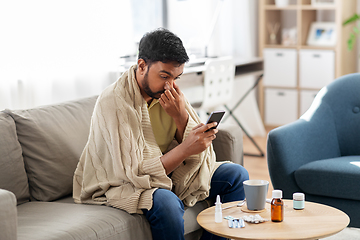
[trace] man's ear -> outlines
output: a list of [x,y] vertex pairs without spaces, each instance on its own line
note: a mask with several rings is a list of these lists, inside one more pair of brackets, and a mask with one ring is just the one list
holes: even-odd
[[147,69],[147,65],[144,59],[138,59],[137,66],[138,64],[138,69],[140,74],[143,75],[146,73]]

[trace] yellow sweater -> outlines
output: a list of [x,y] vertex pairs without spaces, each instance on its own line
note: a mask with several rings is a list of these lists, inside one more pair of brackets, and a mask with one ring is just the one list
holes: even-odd
[[[74,177],[73,186],[73,197],[76,203],[104,204],[119,208],[131,213],[142,213],[141,209],[152,209],[152,194],[158,187],[171,190],[188,206],[193,206],[197,201],[205,199],[209,193],[211,177],[219,163],[215,163],[215,155],[212,145],[201,153],[189,157],[174,171],[170,179],[166,174],[160,159],[162,153],[156,142],[152,129],[146,102],[141,95],[135,76],[135,66],[133,66],[116,82],[105,89],[98,98],[91,121],[90,132],[87,143],[80,158]],[[200,119],[186,100],[186,109],[189,115],[189,119],[184,134],[184,140],[194,126],[200,123]]]

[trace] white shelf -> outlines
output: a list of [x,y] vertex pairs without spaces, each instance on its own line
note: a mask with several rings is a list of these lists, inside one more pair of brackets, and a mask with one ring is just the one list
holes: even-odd
[[[300,117],[306,109],[311,104],[312,96],[318,92],[321,88],[340,76],[356,71],[356,62],[357,56],[355,51],[349,52],[347,49],[347,40],[352,30],[353,26],[342,26],[342,22],[356,12],[357,0],[344,0],[334,1],[334,4],[324,4],[312,5],[312,0],[290,0],[290,5],[282,7],[277,7],[274,0],[259,0],[259,49],[260,57],[264,57],[264,80],[259,92],[260,108],[265,125],[274,126],[282,125],[290,122],[294,120],[294,110],[296,113],[296,119]],[[331,21],[336,24],[337,41],[335,46],[309,46],[306,44],[309,30],[312,22],[319,21]],[[283,28],[289,28],[289,26],[296,29],[296,44],[288,46],[281,44],[281,33]],[[277,44],[270,44],[269,22],[271,24],[280,23],[280,29],[276,34]],[[274,52],[282,52],[293,51],[295,56],[282,60],[271,55],[272,50]],[[283,111],[281,115],[274,105],[281,105],[283,101],[287,101],[287,111]],[[273,91],[279,91],[288,92],[288,99],[275,96]],[[290,93],[296,94],[296,101],[289,97]]]

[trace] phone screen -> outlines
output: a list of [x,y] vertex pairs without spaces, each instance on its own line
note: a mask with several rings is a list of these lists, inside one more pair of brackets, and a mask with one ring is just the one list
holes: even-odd
[[215,111],[211,113],[206,123],[206,124],[214,122],[215,122],[219,123],[214,127],[207,130],[208,131],[212,129],[218,128],[217,127],[219,124],[225,113],[225,111],[221,110],[219,111]]

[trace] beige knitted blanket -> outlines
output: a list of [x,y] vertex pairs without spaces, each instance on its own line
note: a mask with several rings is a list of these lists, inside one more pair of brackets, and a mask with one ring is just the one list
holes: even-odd
[[[215,155],[212,146],[201,153],[190,157],[174,171],[170,179],[166,174],[160,159],[162,155],[161,151],[157,144],[153,133],[146,103],[141,94],[135,76],[135,66],[133,66],[116,82],[103,91],[99,97],[95,106],[91,122],[89,138],[81,156],[74,175],[73,188],[73,196],[76,203],[104,204],[119,208],[131,213],[142,213],[141,209],[150,209],[152,205],[152,194],[158,187],[171,190],[188,206],[192,206],[199,200],[205,199],[209,193],[211,176],[218,165],[215,161]],[[186,100],[186,109],[189,115],[189,120],[184,135],[184,140],[194,126],[200,123],[200,119]]]

